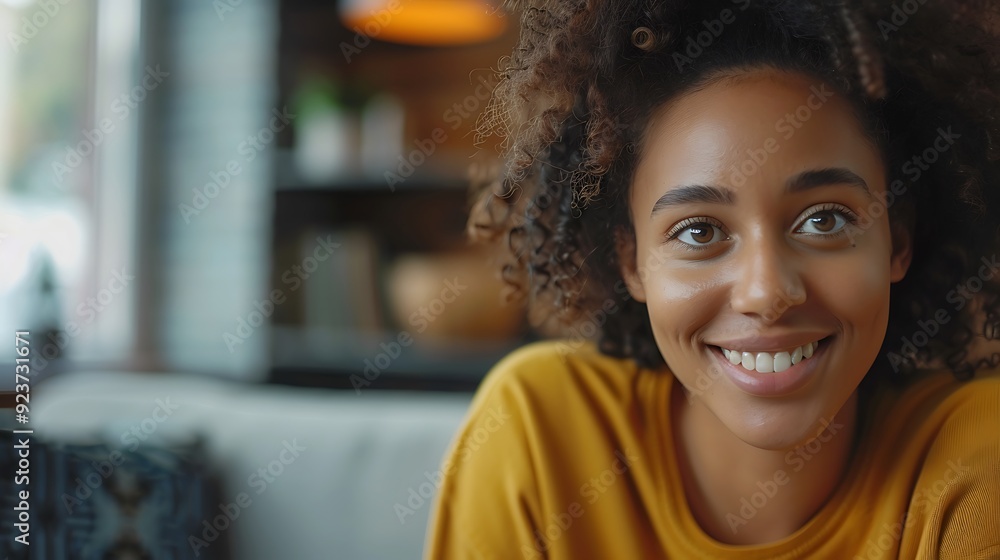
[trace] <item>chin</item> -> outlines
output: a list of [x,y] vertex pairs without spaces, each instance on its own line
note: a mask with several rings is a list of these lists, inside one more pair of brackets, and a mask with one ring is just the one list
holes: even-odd
[[796,399],[769,399],[750,396],[732,387],[717,387],[715,391],[691,396],[692,402],[698,401],[735,437],[747,444],[763,450],[776,451],[790,451],[807,443],[819,434],[829,425],[835,424],[835,420],[844,405],[850,398],[850,393],[842,400],[817,399],[817,395],[804,395]]
[[751,446],[770,451],[791,450],[806,443],[815,436],[824,428],[825,424],[833,421],[836,411],[828,415],[823,413],[822,407],[808,403],[771,403],[765,407],[752,407],[736,409],[725,406],[725,412],[714,412],[733,435]]

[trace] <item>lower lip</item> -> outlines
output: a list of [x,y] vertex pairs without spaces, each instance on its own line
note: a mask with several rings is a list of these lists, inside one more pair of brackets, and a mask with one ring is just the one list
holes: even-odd
[[819,342],[816,349],[811,357],[803,360],[781,372],[775,373],[762,373],[748,370],[739,365],[732,364],[719,347],[709,346],[710,352],[720,363],[721,369],[738,388],[751,395],[763,397],[775,397],[787,395],[800,389],[816,377],[815,373],[820,359],[824,357],[832,337],[827,337]]

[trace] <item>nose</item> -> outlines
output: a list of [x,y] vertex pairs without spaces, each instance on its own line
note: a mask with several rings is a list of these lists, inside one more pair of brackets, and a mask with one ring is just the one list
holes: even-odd
[[731,304],[735,312],[757,316],[769,324],[777,320],[790,308],[806,302],[806,289],[799,269],[801,265],[780,240],[762,238],[749,241],[739,251],[737,258],[737,271],[731,292]]

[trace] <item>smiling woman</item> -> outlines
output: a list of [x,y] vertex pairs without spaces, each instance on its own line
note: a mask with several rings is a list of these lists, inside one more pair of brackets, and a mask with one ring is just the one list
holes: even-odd
[[[646,304],[655,343],[682,384],[694,383],[692,372],[717,364],[732,383],[720,384],[700,403],[733,434],[753,446],[772,448],[792,446],[804,440],[819,418],[832,418],[854,392],[878,353],[888,320],[890,284],[904,278],[911,254],[907,237],[894,244],[885,215],[863,234],[849,235],[869,202],[884,198],[885,172],[877,151],[856,122],[847,103],[834,98],[799,129],[796,135],[740,187],[725,186],[730,171],[746,153],[767,141],[777,120],[809,93],[810,78],[766,69],[740,73],[740,80],[718,80],[694,94],[678,98],[652,117],[637,162],[629,202],[633,234],[620,232],[623,276],[634,299]],[[642,277],[635,257],[661,252],[665,270]],[[772,310],[776,298],[783,293],[792,303],[780,315]],[[785,397],[783,404],[762,397]],[[790,363],[799,348],[803,359]],[[705,427],[708,417],[695,423]]]
[[[917,5],[887,34],[896,7],[888,2],[580,2],[555,0],[516,3],[523,14],[521,43],[507,62],[481,132],[508,136],[507,168],[494,187],[483,191],[469,223],[476,236],[501,240],[512,249],[504,277],[544,312],[598,332],[593,344],[548,341],[520,350],[497,365],[480,389],[454,450],[496,409],[508,410],[513,418],[473,454],[448,457],[427,553],[433,558],[1000,558],[1000,351],[1000,278],[991,266],[1000,245],[998,10],[984,1]],[[589,491],[622,453],[630,458],[598,492]],[[683,40],[711,27],[695,54]]]

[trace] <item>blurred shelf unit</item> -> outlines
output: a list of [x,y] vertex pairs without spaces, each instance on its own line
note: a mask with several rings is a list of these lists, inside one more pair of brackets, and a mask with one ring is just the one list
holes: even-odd
[[[271,293],[277,297],[271,322],[272,382],[355,389],[360,375],[367,389],[473,390],[492,365],[529,337],[521,310],[503,304],[497,266],[486,253],[468,248],[465,232],[470,203],[468,173],[473,154],[491,153],[493,149],[473,146],[476,117],[486,106],[489,89],[483,86],[492,66],[512,47],[518,32],[512,26],[498,39],[470,46],[441,48],[405,46],[362,37],[339,21],[338,3],[313,0],[280,0],[281,26],[278,57],[278,102],[296,116],[278,135],[274,174],[274,203]],[[463,286],[460,295],[441,292],[456,281]],[[399,344],[402,335],[411,337],[411,345]],[[343,46],[365,44],[360,50]]]
[[410,190],[390,196],[361,189],[282,190],[276,193],[274,259],[271,287],[274,306],[271,332],[272,382],[357,389],[357,375],[366,375],[365,389],[401,389],[473,390],[486,372],[501,357],[527,340],[519,309],[502,303],[502,285],[485,253],[464,248],[465,192],[457,189]]

